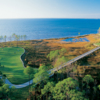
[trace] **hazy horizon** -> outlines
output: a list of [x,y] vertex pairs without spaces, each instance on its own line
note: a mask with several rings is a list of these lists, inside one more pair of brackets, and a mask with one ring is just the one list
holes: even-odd
[[100,19],[100,18],[0,18],[1,19]]
[[100,5],[100,0],[0,0],[0,19],[27,19],[32,18],[30,19],[37,18],[62,18],[66,19],[64,18],[73,19],[100,19],[100,13],[99,9],[100,9],[99,3]]

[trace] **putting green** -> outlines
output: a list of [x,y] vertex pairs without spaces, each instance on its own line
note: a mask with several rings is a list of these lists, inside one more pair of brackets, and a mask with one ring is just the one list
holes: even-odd
[[[0,61],[1,65],[4,65],[4,67],[0,66],[0,72],[1,70],[4,75],[5,73],[7,77],[11,83],[16,84],[20,84],[28,81],[29,79],[28,75],[25,75],[23,71],[24,71],[24,67],[22,61],[21,62],[20,56],[24,53],[24,49],[23,48],[15,47],[8,47],[10,48],[6,47],[8,48],[0,48]],[[37,71],[37,69],[35,69],[35,74]],[[31,79],[33,77],[32,75]]]

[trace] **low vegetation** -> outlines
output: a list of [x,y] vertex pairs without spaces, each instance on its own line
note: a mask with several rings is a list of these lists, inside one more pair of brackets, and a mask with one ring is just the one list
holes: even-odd
[[[58,41],[63,39],[58,39],[38,40],[31,40],[23,41],[18,38],[19,37],[14,34],[13,33],[13,38],[16,38],[16,41],[14,41],[6,42],[6,36],[5,38],[5,42],[1,43],[0,46],[0,68],[2,79],[0,79],[0,99],[23,100],[75,100],[100,100],[100,69],[99,65],[100,63],[99,58],[99,54],[100,50],[96,51],[90,55],[86,57],[81,59],[78,61],[55,72],[53,76],[50,78],[47,72],[49,69],[57,67],[70,60],[96,47],[97,46],[94,46],[94,41],[96,41],[95,43],[98,43],[97,36],[98,34],[94,36],[95,35],[86,36],[90,41],[91,42],[73,43],[61,43]],[[4,84],[4,81],[6,77],[13,83],[17,84],[26,82],[27,81],[31,79],[33,79],[33,84],[27,87],[20,89],[15,89],[15,87],[10,88],[9,85]],[[25,48],[25,53],[22,57],[23,60],[26,68],[24,68],[20,58],[21,55],[24,51]],[[11,95],[11,94],[13,90],[14,94]],[[36,85],[34,84],[39,83]],[[89,38],[91,37],[92,39]]]

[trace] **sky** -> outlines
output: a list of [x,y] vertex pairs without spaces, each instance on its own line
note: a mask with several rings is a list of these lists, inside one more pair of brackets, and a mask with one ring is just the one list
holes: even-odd
[[0,19],[17,18],[91,18],[100,19],[100,0],[0,0]]

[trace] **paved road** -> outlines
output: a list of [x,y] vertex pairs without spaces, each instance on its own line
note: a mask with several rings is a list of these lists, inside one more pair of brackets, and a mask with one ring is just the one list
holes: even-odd
[[[94,49],[83,54],[67,62],[62,65],[58,66],[60,67],[54,68],[50,70],[49,71],[50,76],[49,77],[53,76],[55,71],[57,71],[62,68],[67,66],[80,59],[90,54],[99,49],[100,49],[100,47],[98,47]],[[12,84],[8,79],[5,79],[5,83],[10,85],[11,86],[9,87],[14,86],[17,88],[21,88],[25,87],[29,85],[29,81],[25,83],[17,85]],[[30,84],[32,84],[34,80],[32,80],[34,79],[30,80]],[[53,73],[52,74],[52,72],[53,72]]]

